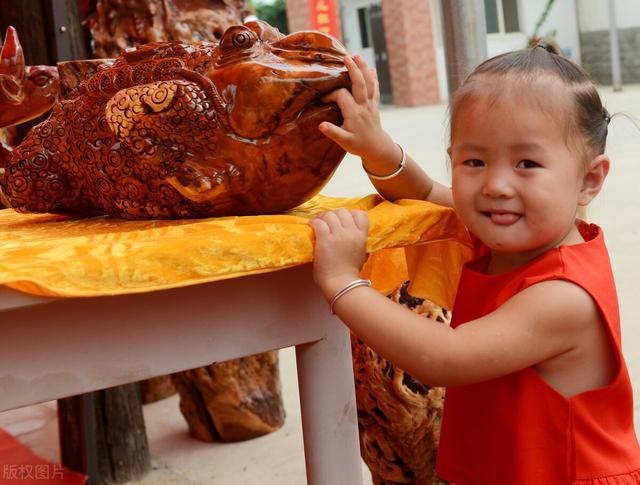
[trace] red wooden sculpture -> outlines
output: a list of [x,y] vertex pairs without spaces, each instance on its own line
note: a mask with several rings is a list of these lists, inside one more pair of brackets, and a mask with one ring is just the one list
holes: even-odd
[[325,93],[348,84],[348,76],[343,63],[344,49],[334,38],[319,32],[299,32],[285,37],[262,21],[228,28],[219,43],[156,42],[125,51],[111,66],[104,66],[79,88],[75,98],[56,104],[48,120],[33,128],[27,137],[0,165],[0,187],[3,199],[17,211],[65,213],[86,216],[108,214],[126,219],[208,217],[213,216],[276,213],[303,203],[323,186],[345,153],[316,129],[321,121],[341,122],[338,108],[319,101]]
[[57,68],[50,66],[26,66],[23,51],[14,27],[8,27],[0,55],[0,127],[5,127],[28,121],[39,116],[49,110],[58,97],[59,89],[59,80]]

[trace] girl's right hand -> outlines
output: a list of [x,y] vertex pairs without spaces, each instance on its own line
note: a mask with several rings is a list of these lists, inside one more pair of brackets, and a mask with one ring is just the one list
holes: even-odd
[[349,73],[352,85],[351,93],[347,88],[342,88],[330,93],[323,98],[323,102],[336,102],[342,113],[344,123],[339,127],[329,122],[323,122],[318,126],[321,132],[350,153],[372,162],[397,159],[398,149],[392,139],[382,128],[378,106],[379,102],[379,88],[377,79],[374,72],[360,56],[353,57],[346,55],[344,61]]
[[366,247],[368,231],[368,214],[363,211],[350,211],[343,208],[337,210],[320,214],[308,222],[315,234],[314,257],[314,280],[328,299],[347,284],[358,278],[361,269],[366,259]]

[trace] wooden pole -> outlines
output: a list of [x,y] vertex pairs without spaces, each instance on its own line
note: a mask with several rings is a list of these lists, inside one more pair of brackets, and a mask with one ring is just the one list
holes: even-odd
[[482,0],[441,0],[441,5],[443,24],[443,32],[449,96],[455,91],[474,67],[487,58],[486,27],[484,4]]
[[610,52],[612,76],[613,91],[622,91],[622,82],[618,35],[618,34],[615,4],[615,0],[608,0],[609,7],[610,41]]

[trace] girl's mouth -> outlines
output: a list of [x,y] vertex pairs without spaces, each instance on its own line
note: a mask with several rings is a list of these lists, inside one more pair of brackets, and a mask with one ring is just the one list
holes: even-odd
[[483,215],[491,219],[494,224],[501,225],[509,225],[513,224],[519,220],[522,215],[517,213],[511,212],[492,212],[488,211],[486,212],[482,212]]

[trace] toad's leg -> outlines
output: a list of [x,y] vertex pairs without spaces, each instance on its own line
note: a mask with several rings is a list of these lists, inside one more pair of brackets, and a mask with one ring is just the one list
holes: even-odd
[[194,201],[205,201],[220,197],[229,191],[235,168],[226,161],[216,158],[216,134],[221,128],[214,103],[208,99],[207,93],[197,83],[182,80],[155,82],[121,90],[112,97],[107,104],[105,113],[110,127],[117,139],[126,147],[133,151],[140,163],[153,163],[157,165],[159,175],[185,197]]

